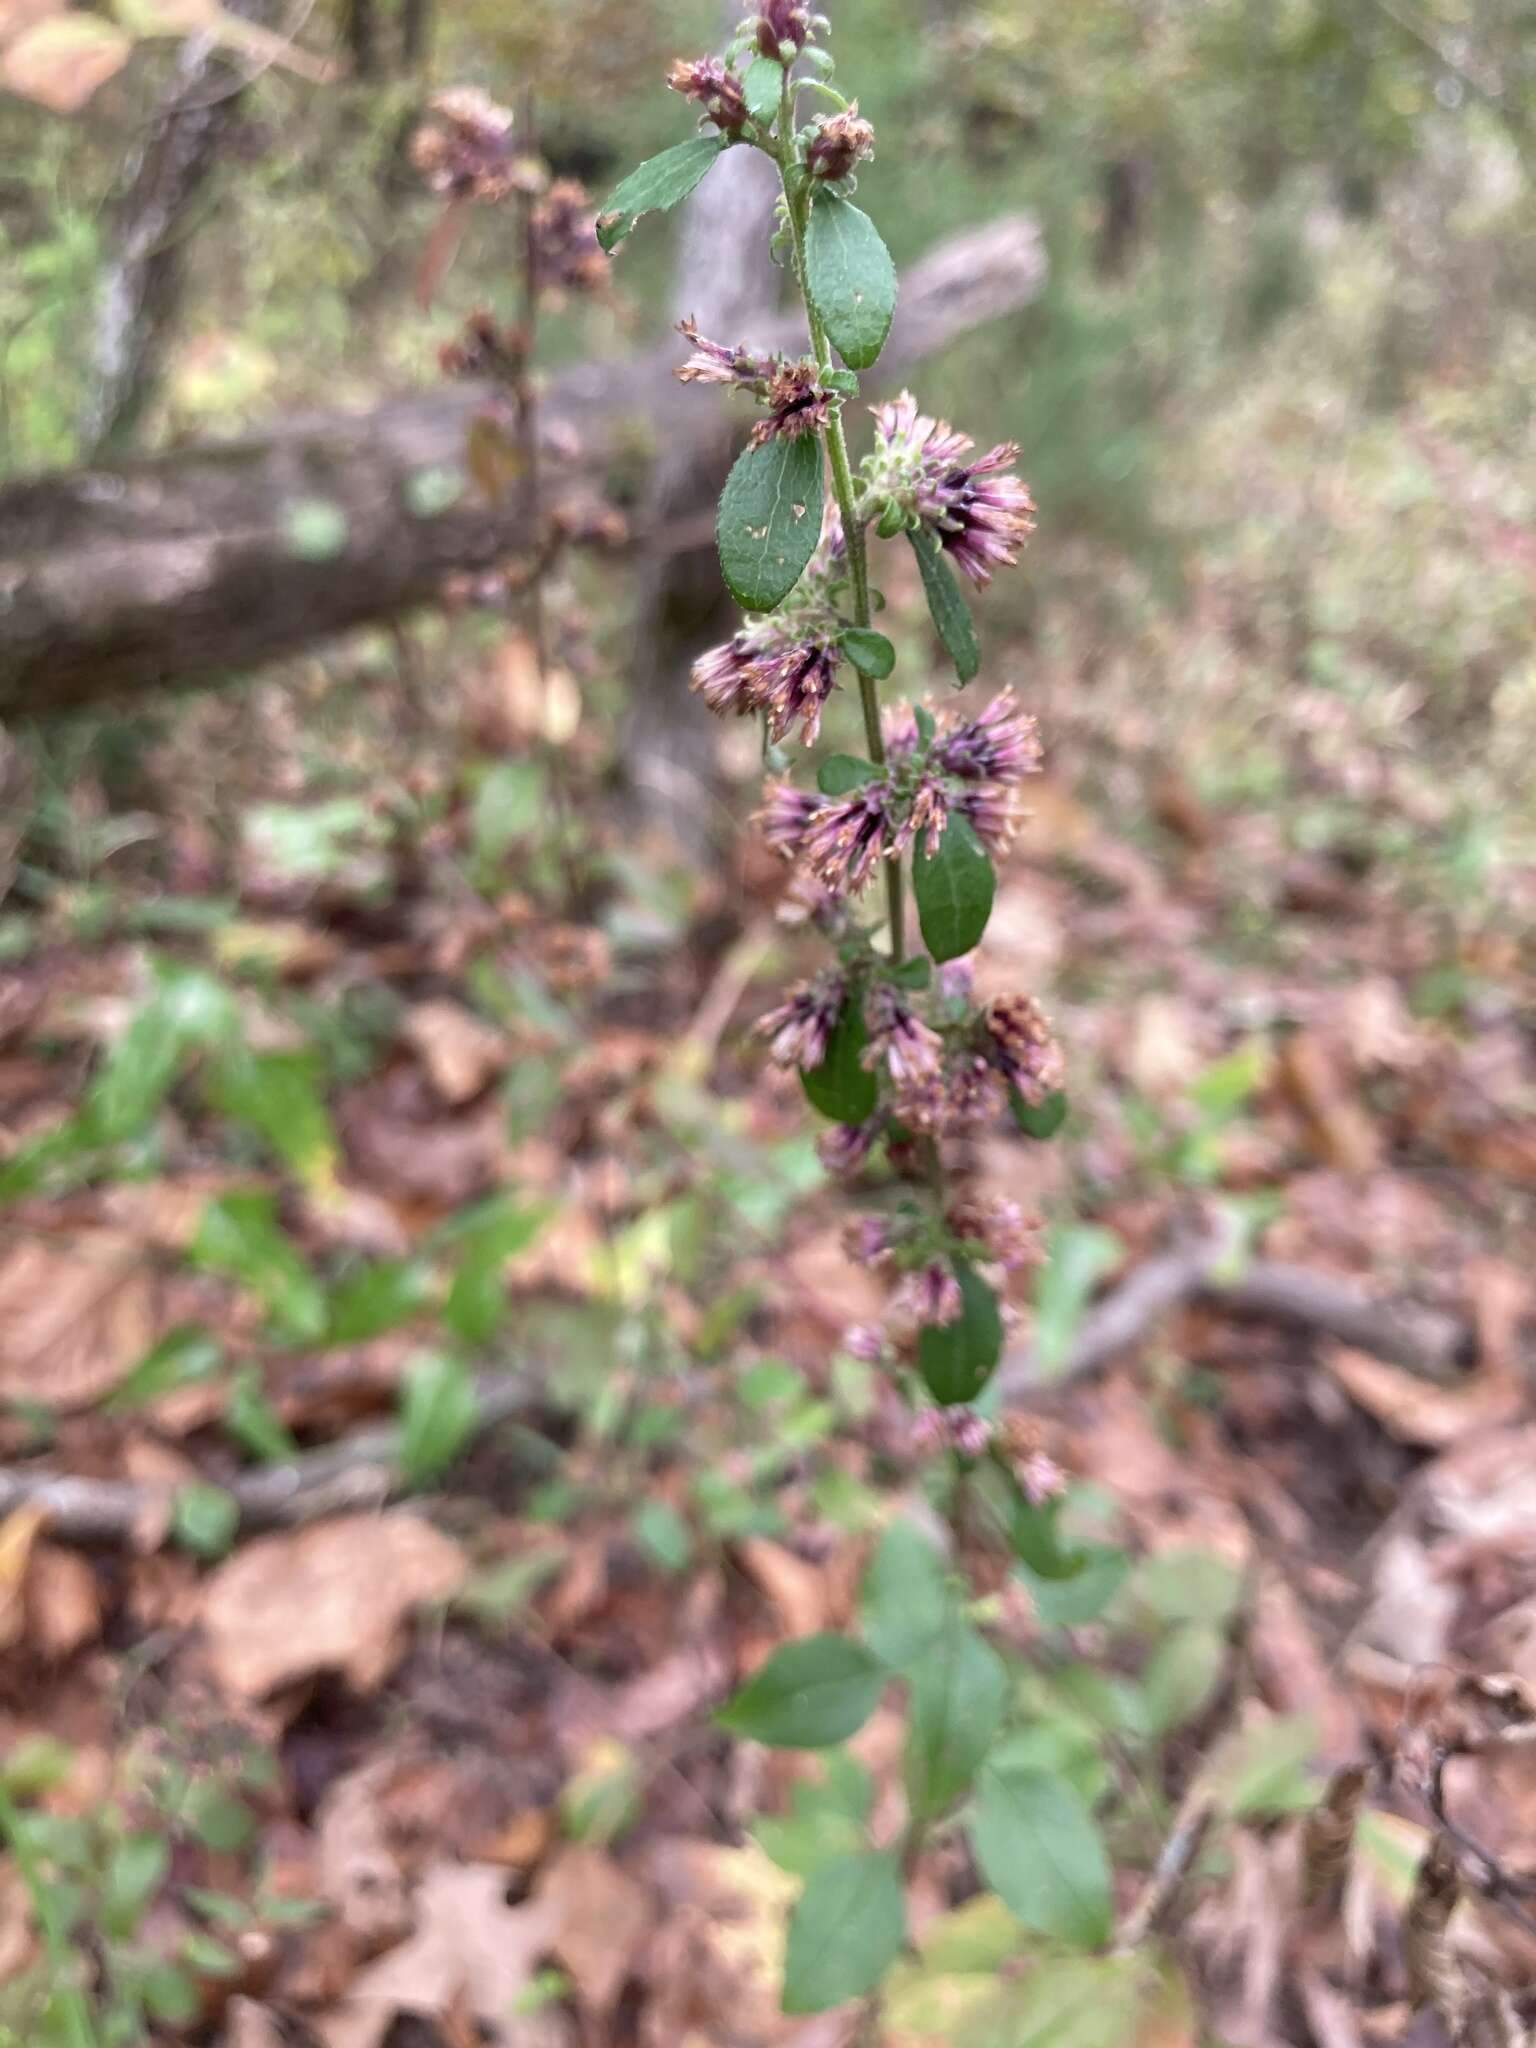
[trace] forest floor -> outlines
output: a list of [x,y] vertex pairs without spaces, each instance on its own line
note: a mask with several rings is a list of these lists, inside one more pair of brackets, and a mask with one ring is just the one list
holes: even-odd
[[[45,1878],[87,1904],[97,1987],[151,1982],[165,2037],[328,2048],[839,2043],[852,2020],[781,2015],[776,1958],[809,1839],[840,1822],[812,1765],[727,1738],[710,1713],[778,1640],[848,1623],[884,1527],[932,1518],[897,1407],[839,1339],[875,1306],[871,1277],[849,1261],[797,1088],[765,1066],[748,1027],[809,947],[774,918],[781,873],[742,841],[712,875],[615,823],[599,720],[577,721],[569,678],[541,696],[516,632],[468,652],[452,710],[396,682],[383,663],[348,693],[322,670],[182,711],[131,761],[35,782],[0,981],[0,1115],[11,1156],[0,1240],[0,1779],[8,1805],[55,1818]],[[1426,831],[1423,786],[1385,774],[1298,690],[1283,735],[1308,811],[1230,799],[1206,755],[1138,734],[1134,686],[1020,646],[999,664],[1040,715],[1049,754],[983,953],[983,985],[1040,991],[1069,1053],[1071,1118],[1055,1144],[989,1143],[985,1175],[1049,1220],[1049,1261],[1020,1283],[1008,1403],[1038,1413],[1083,1521],[1127,1554],[1099,1612],[1052,1617],[977,1544],[990,1628],[1028,1671],[1035,1718],[1066,1759],[1117,1788],[1116,1906],[1132,1911],[1185,1790],[1219,1751],[1230,1824],[1168,1937],[1167,1996],[1132,2025],[1087,1981],[1041,2030],[988,2031],[986,1999],[1032,1967],[1030,1936],[977,1910],[962,1848],[941,1836],[912,1878],[916,1942],[884,2017],[891,2043],[1309,2041],[1326,2048],[1442,2038],[1406,1977],[1401,1907],[1440,1792],[1430,1762],[1472,1674],[1536,1683],[1535,1058],[1527,1000],[1530,875],[1508,871],[1471,917],[1384,848]],[[1536,1874],[1536,1747],[1459,1762],[1447,1781],[1457,1823],[1507,1879]],[[1371,1817],[1341,1911],[1306,1914],[1296,1896],[1296,1817],[1335,1770],[1369,1763]],[[17,1867],[0,1876],[0,2012],[46,1978],[46,1934]],[[877,1839],[900,1809],[900,1713],[888,1702],[850,1745]],[[1530,1981],[1533,1922],[1509,1895],[1472,1902],[1465,1941],[1489,1969]],[[1243,1291],[1250,1259],[1301,1284],[1301,1307]],[[1105,1299],[1129,1312],[1111,1349],[1090,1342]]]

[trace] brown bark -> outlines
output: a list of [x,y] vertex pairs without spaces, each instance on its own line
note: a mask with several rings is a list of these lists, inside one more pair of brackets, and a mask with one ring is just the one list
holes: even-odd
[[[361,625],[388,620],[438,597],[445,578],[527,550],[531,539],[517,494],[499,508],[479,497],[464,468],[466,430],[484,392],[452,386],[392,402],[368,413],[299,416],[254,437],[12,484],[0,491],[0,716],[48,715],[161,686],[214,682]],[[646,445],[653,451],[739,439],[745,415],[674,381],[679,345],[671,339],[656,351],[623,361],[579,364],[554,378],[544,410],[552,503],[578,483],[600,482],[615,455]],[[896,376],[955,337],[1031,301],[1046,271],[1034,223],[1015,215],[941,245],[909,271],[881,371]],[[746,339],[766,347],[802,345],[794,324],[776,321]],[[560,449],[573,430],[584,452],[575,462]]]

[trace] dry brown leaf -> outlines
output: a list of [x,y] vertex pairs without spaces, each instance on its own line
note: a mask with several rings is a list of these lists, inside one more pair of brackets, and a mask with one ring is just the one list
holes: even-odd
[[86,1559],[72,1551],[44,1542],[34,1548],[27,1577],[25,1595],[28,1640],[36,1651],[48,1662],[62,1662],[100,1635],[103,1608],[95,1574]]
[[541,1877],[534,1898],[549,1911],[554,1926],[548,1946],[570,1976],[584,2007],[598,2016],[610,2012],[633,1968],[655,1915],[646,1889],[601,1850],[573,1844],[562,1851]]
[[13,1648],[23,1639],[27,1624],[27,1587],[34,1550],[48,1518],[44,1509],[28,1504],[16,1509],[0,1523],[0,1650]]
[[57,113],[68,114],[79,111],[98,89],[120,70],[133,49],[133,39],[121,28],[94,15],[70,14],[41,21],[24,30],[0,52],[0,86]]
[[329,1788],[315,1816],[319,1888],[323,1897],[335,1907],[340,1923],[369,1955],[401,1939],[410,1926],[410,1913],[399,1866],[389,1847],[379,1801],[395,1768],[397,1760],[388,1754],[342,1776]]
[[318,2020],[327,2048],[378,2048],[397,2012],[442,2016],[462,2006],[484,2025],[486,2040],[503,2048],[562,2048],[569,2037],[568,2023],[553,2007],[522,2017],[513,2010],[549,1949],[558,1925],[557,1911],[540,1899],[512,1908],[506,1902],[507,1873],[497,1866],[439,1864],[426,1872],[415,1896],[415,1929],[410,1938],[358,1974],[340,2008]]
[[505,1035],[461,1005],[448,1000],[434,1000],[413,1005],[402,1020],[401,1035],[423,1061],[436,1092],[451,1106],[463,1105],[477,1095],[506,1068],[512,1051]]
[[153,1279],[140,1244],[118,1231],[83,1232],[64,1245],[26,1238],[0,1257],[0,1399],[41,1402],[59,1413],[89,1407],[116,1386],[150,1346],[157,1335]]
[[811,1635],[828,1625],[828,1582],[824,1570],[798,1557],[784,1547],[765,1538],[748,1538],[736,1546],[743,1564],[773,1604],[790,1636]]
[[416,1515],[397,1513],[380,1517],[348,1516],[250,1543],[218,1570],[205,1588],[200,1615],[217,1679],[231,1695],[257,1700],[282,1685],[327,1670],[340,1671],[361,1691],[381,1683],[403,1648],[402,1624],[416,1606],[448,1598],[463,1582],[467,1564],[458,1546]]
[[799,1885],[755,1847],[731,1848],[704,1841],[667,1839],[654,1846],[646,1871],[667,1906],[663,1925],[647,1949],[643,1963],[650,1991],[640,2031],[643,2048],[718,2048],[727,2040],[740,2048],[768,2048],[789,2038],[797,2023],[786,2022],[780,2010],[785,1921]]
[[1287,1037],[1280,1048],[1279,1071],[1289,1097],[1303,1117],[1319,1156],[1327,1163],[1351,1174],[1370,1173],[1380,1162],[1381,1138],[1367,1111],[1350,1089],[1330,1048],[1314,1033],[1304,1030]]
[[286,2036],[269,2008],[255,2000],[236,1996],[228,2006],[222,2048],[287,2048]]
[[1460,1387],[1440,1387],[1374,1356],[1343,1346],[1329,1346],[1323,1356],[1328,1369],[1354,1400],[1402,1442],[1441,1450],[1471,1433],[1517,1418],[1524,1409],[1525,1392],[1522,1380],[1513,1371],[1496,1369],[1480,1372]]

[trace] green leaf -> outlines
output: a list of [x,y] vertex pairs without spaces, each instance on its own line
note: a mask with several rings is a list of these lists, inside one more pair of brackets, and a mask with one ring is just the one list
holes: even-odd
[[325,1326],[325,1302],[321,1288],[289,1238],[277,1225],[274,1199],[262,1191],[232,1191],[209,1202],[189,1252],[195,1262],[239,1281],[261,1300],[282,1332],[297,1341],[310,1342],[320,1338]]
[[862,1002],[856,993],[848,998],[829,1037],[825,1060],[818,1067],[801,1071],[804,1092],[813,1106],[830,1120],[848,1124],[861,1124],[874,1112],[878,1097],[877,1076],[860,1062],[868,1041]]
[[256,1821],[251,1807],[219,1779],[205,1778],[193,1785],[189,1794],[184,1816],[187,1826],[203,1845],[220,1853],[234,1853],[245,1847],[255,1833]]
[[168,1961],[156,1960],[146,1964],[137,1974],[137,1990],[151,2016],[169,2026],[185,2027],[195,2020],[201,2010],[202,2000],[195,1984],[186,1972]]
[[878,681],[888,678],[894,670],[897,652],[890,640],[883,634],[871,628],[851,627],[844,632],[840,645],[847,658],[860,673]]
[[1005,1773],[989,1766],[982,1772],[969,1830],[979,1867],[991,1886],[1026,1926],[1088,1949],[1107,1940],[1112,1924],[1111,1874],[1102,1839],[1087,1806],[1065,1783],[1042,1772]]
[[430,1303],[434,1290],[431,1272],[424,1262],[413,1260],[391,1260],[367,1264],[354,1269],[330,1291],[326,1339],[331,1344],[360,1344],[407,1321]]
[[777,59],[758,56],[747,67],[742,80],[744,97],[749,111],[756,120],[765,126],[771,126],[779,111],[784,71]]
[[207,1933],[195,1931],[184,1936],[178,1950],[179,1958],[201,1977],[219,1979],[237,1976],[245,1966],[228,1946]]
[[223,1488],[195,1482],[179,1489],[174,1496],[172,1511],[172,1535],[182,1547],[205,1560],[218,1560],[228,1553],[239,1523],[239,1507],[233,1496]]
[[848,1739],[870,1717],[889,1678],[885,1667],[863,1646],[847,1636],[826,1633],[794,1640],[779,1647],[716,1716],[719,1723],[734,1734],[776,1747],[825,1748]]
[[543,762],[531,756],[503,761],[490,768],[477,785],[471,812],[472,840],[477,861],[488,868],[501,861],[516,843],[537,833],[546,817],[547,777]]
[[113,1046],[86,1099],[82,1118],[92,1144],[117,1144],[135,1135],[172,1086],[189,1052],[225,1043],[239,1028],[235,1000],[221,982],[205,972],[161,965],[156,968],[157,986]]
[[926,955],[918,954],[898,963],[888,971],[887,978],[894,985],[905,989],[926,990],[932,983],[932,964]]
[[443,1320],[455,1334],[471,1345],[484,1345],[494,1337],[508,1313],[503,1271],[508,1260],[531,1245],[553,1212],[554,1205],[546,1201],[521,1204],[510,1198],[499,1198],[483,1208],[462,1234],[463,1251],[443,1311]]
[[973,679],[980,669],[980,651],[969,609],[945,558],[941,544],[926,528],[907,533],[918,563],[931,616],[941,642],[949,656],[962,685]]
[[836,754],[823,761],[817,772],[818,787],[823,794],[832,797],[842,796],[879,778],[883,772],[874,764],[861,758],[845,754]]
[[253,1365],[242,1370],[236,1377],[225,1404],[223,1418],[225,1426],[249,1454],[266,1463],[279,1463],[291,1458],[297,1450],[295,1440],[266,1396],[259,1367]]
[[220,1059],[210,1091],[217,1107],[226,1115],[254,1131],[281,1162],[311,1191],[328,1192],[334,1188],[338,1152],[336,1136],[316,1082],[316,1065],[312,1055],[302,1052],[253,1053],[239,1046]]
[[655,1564],[668,1573],[678,1573],[686,1567],[693,1554],[693,1537],[687,1521],[669,1504],[660,1500],[650,1500],[640,1505],[632,1515],[631,1528],[636,1542]]
[[918,1363],[923,1380],[936,1400],[945,1405],[971,1401],[982,1391],[1000,1360],[1003,1335],[1001,1316],[996,1294],[967,1261],[958,1257],[950,1261],[962,1294],[962,1313],[950,1324],[925,1326],[918,1335]]
[[1149,1725],[1154,1735],[1165,1735],[1195,1717],[1210,1699],[1223,1671],[1226,1652],[1223,1633],[1209,1624],[1194,1622],[1176,1627],[1155,1647],[1142,1677],[1142,1689]]
[[1123,1583],[1130,1564],[1125,1551],[1113,1545],[1084,1545],[1072,1554],[1070,1571],[1038,1575],[1023,1561],[1017,1567],[1017,1574],[1029,1590],[1039,1619],[1049,1627],[1077,1626],[1102,1614]]
[[1201,1621],[1217,1625],[1227,1622],[1243,1596],[1243,1571],[1217,1552],[1192,1545],[1176,1545],[1145,1558],[1138,1569],[1134,1589],[1137,1600],[1162,1622]]
[[688,196],[708,172],[716,158],[728,144],[725,135],[696,136],[643,162],[614,190],[598,212],[597,229],[599,244],[609,255],[630,234],[639,219],[648,212],[669,209]]
[[810,1878],[789,1919],[782,2005],[787,2014],[817,2013],[868,1993],[878,1985],[900,1952],[905,1928],[905,1905],[897,1857],[890,1851],[868,1851],[821,1865]]
[[824,485],[822,447],[818,436],[808,433],[792,439],[779,437],[744,449],[735,462],[720,499],[717,517],[717,537],[722,574],[735,599],[750,612],[772,612],[794,588],[817,546],[821,530]]
[[477,1407],[472,1377],[462,1362],[445,1354],[430,1353],[414,1360],[406,1372],[402,1394],[400,1465],[406,1484],[418,1487],[444,1470],[469,1438]]
[[1187,2026],[1158,2027],[1156,2014],[1145,2011],[1147,1988],[1157,1986],[1141,1954],[1120,1957],[1066,1957],[1043,1960],[1011,1982],[1006,1997],[1006,2035],[1007,2048],[1131,2048],[1140,2040],[1197,2038],[1197,2031]]
[[1051,1378],[1065,1363],[1097,1283],[1116,1262],[1121,1251],[1118,1238],[1097,1225],[1068,1223],[1052,1227],[1048,1235],[1045,1261],[1036,1282],[1033,1342],[1039,1374]]
[[121,1940],[133,1934],[147,1905],[160,1888],[169,1866],[169,1846],[164,1834],[144,1832],[127,1835],[113,1847],[104,1875],[99,1909],[104,1932]]
[[935,1546],[910,1521],[898,1520],[884,1532],[866,1570],[860,1592],[860,1624],[867,1644],[883,1662],[900,1673],[918,1661],[942,1633],[952,1604],[947,1567]]
[[948,819],[937,851],[930,857],[925,850],[923,834],[918,836],[913,857],[913,885],[924,942],[933,959],[941,963],[968,953],[979,943],[991,914],[996,884],[990,857],[967,819],[953,811]]
[[1065,1090],[1051,1091],[1038,1105],[1027,1102],[1016,1087],[1010,1084],[1009,1095],[1010,1107],[1018,1128],[1026,1135],[1037,1140],[1048,1140],[1056,1134],[1066,1119],[1069,1105]]
[[1243,1727],[1219,1752],[1212,1771],[1212,1788],[1223,1810],[1236,1819],[1282,1816],[1305,1810],[1316,1802],[1317,1786],[1307,1767],[1318,1747],[1318,1727],[1311,1716],[1271,1716]]
[[859,208],[825,189],[817,189],[807,225],[805,253],[808,293],[833,345],[850,369],[868,369],[879,357],[889,331],[896,302],[897,278],[894,263],[876,226]]
[[909,1673],[909,1717],[904,1768],[909,1804],[915,1816],[934,1818],[968,1791],[998,1729],[1007,1699],[1008,1679],[1003,1662],[987,1642],[954,1611],[941,1635]]
[[203,1382],[217,1374],[224,1364],[223,1353],[210,1333],[197,1324],[183,1324],[172,1329],[139,1361],[103,1404],[108,1412],[119,1412],[144,1405],[180,1387]]

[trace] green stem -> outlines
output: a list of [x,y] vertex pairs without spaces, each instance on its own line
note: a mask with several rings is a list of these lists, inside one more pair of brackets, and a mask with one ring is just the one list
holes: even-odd
[[[818,367],[824,375],[833,369],[831,345],[809,293],[805,241],[811,195],[803,181],[793,181],[793,86],[787,69],[781,88],[778,161],[792,239],[795,274]],[[833,486],[842,521],[852,591],[854,623],[863,628],[871,624],[866,528],[860,513],[840,401],[835,400],[824,433]],[[904,881],[900,856],[886,859],[885,868],[892,960],[899,963],[905,955]],[[874,764],[883,768],[886,758],[875,680],[859,673],[859,693],[868,750]]]
[[72,1980],[73,1964],[67,1932],[58,1913],[56,1897],[37,1862],[26,1827],[7,1790],[0,1783],[0,1840],[9,1846],[25,1888],[30,1897],[54,1979],[53,1994],[60,2003],[71,2048],[96,2048],[96,2035],[84,1993]]

